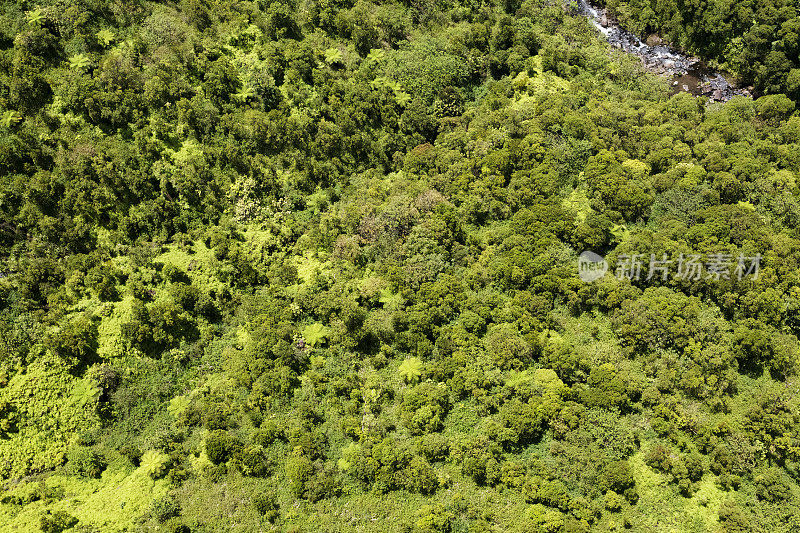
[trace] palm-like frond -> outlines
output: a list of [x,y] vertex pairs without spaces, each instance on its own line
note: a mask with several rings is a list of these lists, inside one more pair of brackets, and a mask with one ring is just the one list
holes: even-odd
[[115,38],[115,33],[107,29],[104,29],[97,32],[96,36],[101,43],[105,46],[108,46]]
[[39,8],[26,12],[26,18],[28,24],[38,24],[42,22],[45,18],[40,8]]
[[330,48],[325,51],[325,61],[330,65],[337,63],[341,63],[343,58],[342,52],[337,48]]
[[81,54],[77,54],[69,58],[69,63],[70,69],[75,70],[83,70],[89,67],[90,61],[89,57],[82,53]]
[[419,379],[422,373],[423,363],[418,357],[411,357],[404,360],[402,364],[398,367],[398,372],[403,379],[408,383],[413,382]]
[[9,128],[13,125],[22,120],[22,116],[16,111],[11,110],[5,112],[0,119],[0,123],[7,128]]

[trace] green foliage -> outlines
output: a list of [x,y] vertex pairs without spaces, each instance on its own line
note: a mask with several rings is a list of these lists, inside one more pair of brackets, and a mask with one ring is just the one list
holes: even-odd
[[79,476],[86,476],[92,478],[99,478],[107,465],[103,457],[93,449],[84,447],[73,447],[67,454],[67,461],[66,468],[71,474]]
[[383,49],[372,49],[366,57],[366,61],[371,62],[381,62],[385,58],[386,54]]
[[754,83],[757,89],[764,93],[787,93],[797,98],[797,73],[798,57],[797,37],[800,24],[796,13],[783,8],[780,2],[766,2],[733,11],[721,5],[706,6],[698,11],[681,3],[668,3],[656,6],[647,6],[623,0],[616,0],[608,4],[612,12],[619,17],[622,24],[643,36],[655,31],[677,46],[721,63],[725,63],[748,83]]
[[406,383],[413,383],[419,380],[422,374],[423,364],[419,358],[415,357],[410,357],[403,361],[398,368],[398,372]]
[[[800,248],[798,191],[800,128],[795,102],[800,96],[796,12],[773,3],[746,6],[608,3],[609,10],[643,36],[656,31],[686,51],[725,63],[765,96],[712,105],[688,94],[668,95],[667,85],[624,54],[613,54],[573,7],[535,1],[477,4],[266,2],[45,2],[38,6],[9,3],[2,23],[0,171],[0,530],[169,530],[562,531],[798,531],[798,336],[800,332]],[[760,276],[685,279],[647,275],[647,258],[670,255],[760,255]],[[612,267],[604,278],[586,284],[577,277],[576,256],[585,249],[604,255]],[[642,277],[629,280],[614,275],[623,255],[643,254]]]
[[591,370],[587,379],[587,385],[590,387],[581,392],[581,401],[590,407],[597,407],[610,408],[626,405],[629,400],[627,396],[627,386],[613,365],[608,362]]
[[268,493],[264,494],[256,494],[253,499],[253,504],[258,513],[270,522],[274,522],[279,515],[279,506],[274,493]]
[[3,476],[20,476],[22,472],[40,471],[53,468],[61,464],[67,449],[67,443],[72,436],[98,423],[97,408],[99,392],[92,383],[74,378],[57,358],[42,353],[40,359],[28,365],[27,373],[14,375],[0,395],[0,404],[5,405],[4,414],[7,436],[0,443],[0,454],[3,458]]
[[438,479],[435,472],[429,463],[422,457],[417,456],[411,459],[405,470],[405,474],[408,479],[404,482],[404,486],[410,491],[425,494],[430,494],[436,491],[438,484]]
[[46,18],[42,12],[41,8],[37,8],[26,12],[27,23],[34,25],[42,23],[42,22]]
[[180,514],[180,507],[173,497],[168,496],[167,496],[153,500],[151,504],[151,514],[156,521],[160,523],[166,522],[167,520]]
[[139,461],[140,469],[147,475],[154,479],[157,479],[163,476],[169,464],[169,457],[165,454],[157,450],[147,450],[141,457]]
[[285,474],[289,482],[289,486],[292,493],[295,497],[300,498],[307,494],[308,488],[311,482],[314,471],[313,464],[309,458],[295,454],[288,457],[285,464]]
[[303,337],[308,344],[312,347],[322,343],[330,334],[331,329],[319,323],[315,323],[307,326],[303,329]]
[[502,369],[508,369],[513,368],[518,369],[525,366],[530,362],[532,355],[532,351],[530,346],[527,341],[516,332],[514,327],[510,324],[499,324],[490,329],[484,339],[484,344],[491,360],[497,366]]
[[102,29],[95,34],[98,39],[104,46],[108,46],[113,42],[116,37],[115,33],[108,29]]
[[0,117],[0,122],[5,128],[10,128],[17,123],[21,121],[23,117],[17,112],[12,110],[8,110],[3,113],[2,117]]
[[206,454],[213,464],[218,465],[227,461],[233,454],[238,446],[238,444],[234,437],[224,430],[219,429],[211,432],[205,439],[205,448]]
[[452,524],[455,518],[452,513],[447,511],[442,505],[425,505],[418,510],[416,514],[416,519],[413,523],[412,530],[427,533],[449,533],[452,529]]
[[195,323],[190,314],[182,309],[176,303],[161,300],[148,306],[140,301],[134,301],[131,315],[133,320],[122,325],[122,335],[143,352],[154,357],[171,348],[177,347],[182,340],[189,340],[195,338],[197,334]]
[[98,346],[98,326],[90,317],[82,316],[63,325],[57,333],[47,338],[45,343],[50,349],[55,354],[70,367],[82,364],[87,366],[96,359]]
[[78,519],[63,511],[57,511],[53,513],[47,510],[47,513],[41,517],[40,524],[40,530],[44,533],[59,533],[70,529],[78,523]]
[[541,436],[544,426],[544,417],[542,411],[541,406],[534,402],[524,403],[516,399],[514,399],[503,404],[499,410],[499,414],[504,426],[511,431],[510,440],[516,445],[524,446],[536,440]]
[[343,56],[341,50],[337,48],[330,48],[325,51],[325,61],[330,65],[338,64],[342,62]]
[[599,211],[606,211],[619,213],[627,220],[635,220],[643,216],[654,200],[649,190],[647,167],[642,162],[626,159],[624,153],[620,154],[604,151],[590,158],[586,166],[585,174],[589,190],[595,201],[593,208]]
[[401,405],[401,411],[404,423],[412,434],[421,434],[441,430],[443,426],[443,421],[449,406],[449,398],[445,388],[426,381],[407,390],[403,397],[403,401]]
[[610,491],[617,494],[623,494],[632,503],[636,503],[638,496],[635,489],[635,480],[627,461],[614,461],[605,466],[602,472],[600,487],[602,491]]
[[716,338],[719,329],[723,324],[719,319],[706,312],[698,298],[675,292],[665,287],[649,288],[644,291],[641,298],[625,301],[614,318],[614,325],[623,342],[633,350],[665,348],[684,348],[692,340],[699,342],[707,342]]
[[498,460],[501,450],[499,446],[485,436],[469,437],[456,443],[451,453],[457,464],[461,465],[461,470],[464,475],[468,476],[480,485],[486,484],[493,485],[500,481],[501,471]]
[[250,446],[244,448],[238,455],[237,459],[241,466],[243,474],[255,477],[267,477],[273,472],[272,464],[262,447],[258,446]]
[[445,40],[429,35],[425,35],[404,43],[400,50],[390,56],[390,64],[387,68],[394,78],[413,96],[417,96],[427,103],[432,102],[436,94],[445,87],[452,86],[458,87],[466,82],[469,72],[463,60],[448,52]]
[[81,53],[82,54],[77,54],[69,58],[69,68],[78,71],[82,71],[88,68],[91,62],[89,57],[85,54]]
[[741,508],[734,502],[730,500],[726,500],[719,509],[719,520],[721,524],[726,532],[734,533],[750,531],[753,526],[749,518]]
[[533,525],[537,530],[550,533],[561,530],[565,524],[564,514],[560,511],[555,509],[551,509],[540,504],[534,504],[527,509],[525,513],[525,518],[527,522]]

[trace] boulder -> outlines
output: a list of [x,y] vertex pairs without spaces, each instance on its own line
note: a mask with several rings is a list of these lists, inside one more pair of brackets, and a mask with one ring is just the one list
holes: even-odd
[[647,37],[646,42],[648,45],[653,47],[658,46],[663,44],[663,39],[659,36],[656,34],[652,34]]

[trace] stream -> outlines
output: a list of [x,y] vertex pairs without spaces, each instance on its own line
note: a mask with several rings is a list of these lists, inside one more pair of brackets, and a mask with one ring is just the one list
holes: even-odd
[[572,0],[571,5],[588,18],[611,45],[640,58],[644,66],[648,71],[671,78],[672,95],[678,92],[688,92],[696,96],[707,96],[710,100],[724,102],[735,96],[752,96],[751,92],[752,88],[741,88],[736,86],[725,73],[711,69],[697,58],[684,55],[661,43],[659,38],[653,34],[648,40],[651,44],[643,42],[635,35],[619,26],[613,15],[604,8],[594,6],[583,0]]

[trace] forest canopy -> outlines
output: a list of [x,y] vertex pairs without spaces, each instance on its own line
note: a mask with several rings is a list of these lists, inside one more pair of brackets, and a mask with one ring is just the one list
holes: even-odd
[[[573,4],[552,0],[487,2],[328,0],[83,0],[6,1],[0,10],[0,528],[4,531],[225,531],[426,532],[430,533],[639,531],[788,532],[800,530],[800,344],[800,135],[797,12],[789,3],[707,4],[607,2],[619,21],[642,37],[651,32],[754,83],[758,97],[719,102],[672,90],[668,80],[646,71],[639,60],[611,48]],[[726,257],[734,263],[724,275],[683,276],[677,261],[648,277],[648,261],[663,257]],[[584,250],[608,261],[608,273],[589,283],[578,274]],[[643,276],[618,275],[620,265],[643,256]],[[736,274],[738,257],[758,260],[758,271]]]

